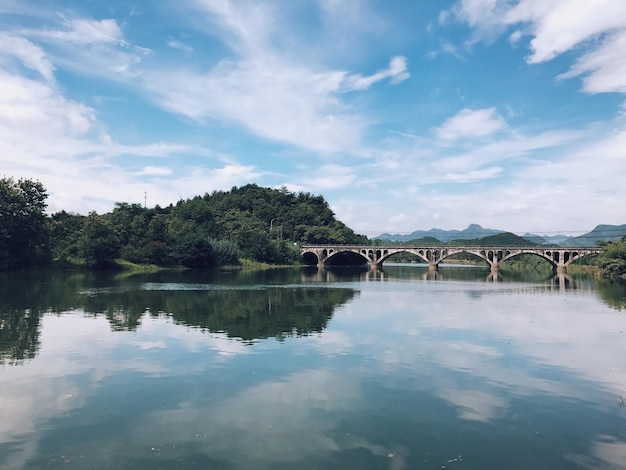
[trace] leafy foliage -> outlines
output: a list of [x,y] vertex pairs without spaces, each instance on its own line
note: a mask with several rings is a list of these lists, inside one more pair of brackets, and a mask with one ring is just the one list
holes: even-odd
[[50,259],[60,264],[81,263],[90,268],[108,268],[118,259],[134,263],[164,266],[181,265],[191,267],[207,267],[239,263],[240,257],[255,261],[276,264],[287,264],[299,261],[298,243],[370,243],[366,237],[358,235],[337,219],[323,197],[302,192],[292,193],[285,188],[277,189],[263,188],[253,184],[179,201],[166,207],[146,208],[138,204],[118,202],[111,212],[100,215],[94,212],[86,216],[60,211],[48,217],[44,214],[46,193],[42,185],[28,180],[15,180],[4,178],[0,185],[0,270],[10,270],[44,263]]
[[44,264],[48,260],[50,252],[49,239],[45,213],[47,193],[42,183],[26,179],[20,179],[16,181],[12,178],[1,178],[0,183],[0,270],[11,270],[28,268]]
[[99,269],[109,267],[119,255],[120,249],[120,241],[113,225],[108,218],[101,216],[94,212],[91,212],[84,222],[78,242],[79,255],[84,259],[88,267]]
[[626,236],[621,239],[621,240],[609,242],[602,244],[602,250],[597,258],[597,263],[601,270],[603,277],[610,279],[626,279]]
[[510,246],[518,247],[525,246],[536,246],[537,244],[531,241],[510,232],[504,232],[499,234],[471,240],[455,240],[448,243],[448,245],[457,246],[461,245],[472,246]]

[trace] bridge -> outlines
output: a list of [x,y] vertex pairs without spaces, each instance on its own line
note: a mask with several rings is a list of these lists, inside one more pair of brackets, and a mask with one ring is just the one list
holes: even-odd
[[499,246],[389,246],[359,245],[341,245],[307,245],[299,247],[303,259],[306,264],[322,267],[335,264],[337,260],[349,256],[363,264],[368,263],[374,268],[380,268],[385,260],[398,253],[410,253],[415,255],[432,269],[436,270],[441,262],[454,255],[461,253],[468,253],[476,256],[487,262],[493,272],[497,272],[501,262],[523,254],[531,254],[536,255],[546,260],[552,265],[554,270],[560,273],[565,273],[568,265],[584,256],[600,253],[600,248],[558,247],[537,246],[533,247]]

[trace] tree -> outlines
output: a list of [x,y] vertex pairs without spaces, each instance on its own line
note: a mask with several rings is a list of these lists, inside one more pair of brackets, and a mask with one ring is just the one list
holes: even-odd
[[109,267],[113,264],[114,260],[119,256],[120,244],[118,237],[114,230],[113,225],[103,216],[98,215],[96,212],[91,212],[85,220],[82,228],[82,232],[78,242],[79,253],[84,259],[87,266],[92,268],[99,269]]
[[236,244],[228,240],[222,240],[208,239],[211,245],[215,254],[215,258],[218,265],[234,265],[239,264],[239,252],[238,248]]
[[85,216],[74,213],[69,213],[64,210],[53,214],[48,219],[48,228],[50,235],[52,258],[54,262],[65,263],[77,258],[80,256],[78,250],[78,241],[84,221]]
[[601,268],[603,276],[609,279],[626,279],[626,237],[623,237],[621,240],[608,242],[602,245],[602,250],[598,256],[598,266]]
[[172,256],[177,262],[186,267],[195,268],[202,268],[214,266],[216,264],[215,255],[212,245],[208,239],[190,234],[179,238],[173,248],[172,252]]
[[36,266],[44,264],[50,260],[50,246],[45,213],[47,193],[42,183],[26,179],[20,179],[16,181],[12,178],[0,178],[0,270],[11,270]]

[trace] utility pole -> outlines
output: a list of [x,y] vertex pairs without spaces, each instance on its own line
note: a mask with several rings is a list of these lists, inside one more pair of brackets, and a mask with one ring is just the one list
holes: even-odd
[[145,191],[144,194],[144,210],[147,206],[147,191]]

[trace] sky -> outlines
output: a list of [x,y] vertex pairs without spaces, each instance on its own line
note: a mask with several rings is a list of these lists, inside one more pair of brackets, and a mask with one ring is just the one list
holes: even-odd
[[169,0],[0,0],[0,177],[39,179],[49,192],[47,213],[63,210],[85,214],[110,212],[116,202],[166,206],[180,200],[251,183],[324,196],[340,221],[361,234],[404,233],[432,228],[463,229],[471,223],[521,234],[581,234],[600,224],[626,224],[626,3],[622,0],[302,0]]

